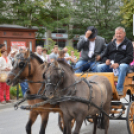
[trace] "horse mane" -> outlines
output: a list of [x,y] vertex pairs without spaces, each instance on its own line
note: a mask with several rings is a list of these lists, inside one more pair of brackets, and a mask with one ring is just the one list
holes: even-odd
[[41,64],[45,63],[43,61],[43,60],[34,53],[32,52],[30,52],[30,56],[34,58]]
[[65,62],[67,61],[61,60],[57,60],[57,62],[68,68],[73,74],[74,72],[74,71],[72,67],[67,63]]

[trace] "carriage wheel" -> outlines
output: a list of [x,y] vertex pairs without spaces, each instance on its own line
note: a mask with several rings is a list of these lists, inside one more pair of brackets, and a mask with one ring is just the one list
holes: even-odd
[[134,134],[134,102],[131,102],[129,105],[128,109],[127,110],[127,127],[129,134]]
[[[59,113],[58,118],[58,124],[61,131],[63,132],[64,124],[63,118]],[[71,122],[71,128],[73,128],[75,121],[75,120],[74,118]]]

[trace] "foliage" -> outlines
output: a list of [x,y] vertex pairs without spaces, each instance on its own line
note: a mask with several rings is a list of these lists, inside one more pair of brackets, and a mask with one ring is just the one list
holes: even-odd
[[69,49],[68,50],[69,55],[71,55],[71,51],[74,51],[74,55],[78,58],[76,59],[79,59],[80,54],[77,49],[74,49],[71,45],[67,45],[69,46],[65,46]]
[[[1,2],[0,0],[0,6],[1,4],[2,8],[0,8],[0,12],[3,14],[0,17],[1,21],[0,22],[2,25],[4,21],[5,22],[8,24],[15,24],[23,26],[30,28],[34,26],[38,27],[40,33],[42,33],[43,35],[47,28],[48,29],[52,31],[53,29],[54,31],[58,24],[58,28],[63,27],[63,24],[66,24],[68,21],[70,9],[68,7],[68,2],[63,0],[55,0],[57,1],[51,0],[4,0],[4,2]],[[58,17],[57,15],[58,12]]]
[[49,51],[46,53],[50,54],[51,53],[53,48],[55,47],[53,46],[57,43],[55,41],[50,38],[48,38],[48,43],[49,41],[48,45],[44,45],[44,49],[45,48]]
[[[17,95],[17,86],[12,87],[11,85],[10,90],[10,95],[16,97]],[[23,97],[22,92],[20,85],[19,86],[19,97]]]
[[122,24],[125,25],[127,33],[126,31],[127,35],[127,37],[131,38],[129,39],[134,39],[133,36],[133,32],[132,34],[133,30],[132,32],[133,26],[133,21],[134,7],[134,0],[122,0],[123,4],[120,8],[120,15],[122,16],[123,20],[122,19]]
[[96,27],[98,30],[98,35],[102,36],[103,37],[108,41],[110,41],[112,38],[113,37],[115,28],[121,25],[121,18],[118,13],[119,11],[119,9],[120,1],[114,0],[94,0],[78,0],[77,4],[76,2],[75,4],[73,13],[71,15],[72,19],[69,24],[73,26],[73,29],[69,30],[69,37],[72,38],[73,38],[75,34],[79,34],[80,35],[84,34],[87,28],[87,27],[92,25]]

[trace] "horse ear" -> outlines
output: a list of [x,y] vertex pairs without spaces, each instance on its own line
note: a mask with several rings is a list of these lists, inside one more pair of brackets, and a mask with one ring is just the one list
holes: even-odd
[[25,54],[25,58],[29,58],[30,56],[30,51],[31,50],[27,49]]

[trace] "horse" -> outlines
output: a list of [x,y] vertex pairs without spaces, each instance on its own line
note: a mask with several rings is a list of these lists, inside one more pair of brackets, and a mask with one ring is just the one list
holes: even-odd
[[[106,77],[97,75],[89,77],[85,79],[80,77],[76,77],[72,68],[72,67],[65,62],[63,61],[55,61],[54,63],[50,64],[46,63],[46,67],[44,70],[43,78],[45,79],[45,87],[44,92],[45,90],[45,96],[52,100],[56,97],[58,98],[62,97],[71,96],[79,97],[88,100],[93,103],[91,104],[90,102],[88,106],[87,104],[80,102],[75,101],[77,102],[72,101],[72,102],[68,101],[64,101],[59,103],[60,109],[61,109],[63,113],[64,127],[63,134],[71,134],[71,120],[74,118],[76,122],[76,126],[74,132],[74,134],[78,134],[80,133],[80,129],[83,121],[89,115],[93,117],[94,125],[93,134],[96,134],[97,119],[97,115],[101,114],[103,118],[102,117],[101,125],[104,130],[105,128],[105,134],[109,133],[108,132],[109,122],[108,114],[109,115],[111,107],[112,93],[112,89],[111,85],[109,81]],[[103,109],[107,115],[106,115],[102,112],[99,110]],[[94,104],[99,107],[101,109],[96,108],[92,104]]]
[[[43,61],[37,56],[32,52],[28,51],[23,51],[18,54],[17,55],[14,61],[13,68],[8,75],[6,82],[8,85],[12,85],[14,86],[19,83],[19,80],[23,80],[28,79],[26,80],[35,82],[39,81],[43,81],[43,77],[42,76],[43,72],[42,71],[44,67]],[[28,121],[26,125],[26,132],[27,134],[31,134],[31,128],[33,124],[36,120],[38,115],[40,115],[42,120],[39,134],[45,134],[45,129],[48,121],[49,113],[51,111],[56,112],[62,113],[61,112],[61,110],[60,110],[58,105],[53,105],[47,104],[41,107],[43,108],[47,108],[47,109],[43,111],[39,109],[37,110],[31,110],[30,113]],[[39,89],[42,85],[41,83],[29,83],[29,94],[34,95],[35,95],[38,93]],[[27,101],[29,105],[32,105],[43,101],[45,100],[40,99],[37,99],[33,100],[29,100]],[[55,108],[57,110],[52,110],[51,108]],[[43,87],[44,88],[45,84]],[[50,110],[48,109],[50,108]]]

